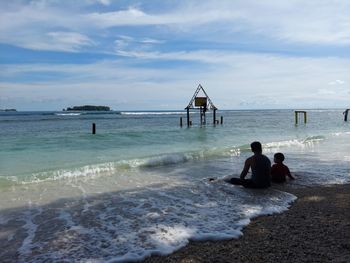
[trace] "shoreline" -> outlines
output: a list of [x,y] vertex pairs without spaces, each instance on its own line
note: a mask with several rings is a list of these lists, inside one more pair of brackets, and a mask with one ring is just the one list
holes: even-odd
[[147,263],[164,262],[189,262],[193,263],[202,262],[339,262],[350,262],[350,184],[339,185],[300,187],[296,188],[288,185],[278,186],[274,185],[272,188],[290,193],[298,197],[288,210],[282,213],[254,218],[243,230],[243,235],[237,239],[214,241],[191,241],[183,248],[167,256],[160,256],[154,255],[142,261]]

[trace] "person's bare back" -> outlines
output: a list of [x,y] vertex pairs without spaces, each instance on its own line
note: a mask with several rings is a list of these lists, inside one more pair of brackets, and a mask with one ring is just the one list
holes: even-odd
[[[268,188],[271,184],[270,179],[271,163],[268,157],[262,154],[262,147],[260,142],[254,142],[251,144],[251,148],[254,154],[254,155],[246,159],[244,167],[241,173],[240,178],[231,178],[229,182],[233,184],[242,185],[248,188]],[[251,168],[252,174],[251,179],[245,179],[249,171]]]

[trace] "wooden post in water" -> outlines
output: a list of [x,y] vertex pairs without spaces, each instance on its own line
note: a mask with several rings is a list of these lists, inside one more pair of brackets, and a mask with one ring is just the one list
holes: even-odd
[[190,119],[189,108],[187,108],[187,126],[190,127]]
[[344,116],[344,121],[347,121],[348,119],[348,113],[350,110],[350,109],[347,109],[343,112]]
[[213,112],[213,124],[216,125],[216,109],[214,109]]
[[183,120],[181,116],[180,118],[180,125],[182,128],[183,124]]
[[220,123],[222,126],[223,122],[223,116],[221,116],[220,119]]
[[96,134],[96,124],[94,123],[92,123],[92,134]]
[[200,111],[200,123],[201,127],[203,124],[203,115],[204,117],[202,108],[201,106]]

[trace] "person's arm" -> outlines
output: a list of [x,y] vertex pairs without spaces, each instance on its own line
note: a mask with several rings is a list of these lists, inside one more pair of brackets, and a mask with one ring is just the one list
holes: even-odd
[[292,180],[296,179],[291,175],[291,174],[289,169],[286,165],[285,168],[286,166],[286,172],[288,177]]
[[249,169],[251,165],[251,160],[249,157],[245,162],[245,164],[240,176],[241,179],[244,179],[248,173]]

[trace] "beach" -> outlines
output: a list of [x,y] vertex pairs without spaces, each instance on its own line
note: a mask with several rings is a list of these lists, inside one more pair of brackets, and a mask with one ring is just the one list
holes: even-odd
[[350,261],[350,184],[338,185],[303,187],[297,188],[285,186],[279,188],[291,193],[298,197],[289,210],[283,213],[257,217],[243,230],[243,235],[237,239],[214,241],[195,242],[191,241],[186,247],[168,256],[154,256],[146,259],[144,263],[169,262],[189,262],[193,263],[200,262],[331,262],[346,263]]

